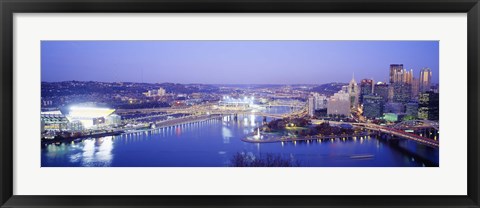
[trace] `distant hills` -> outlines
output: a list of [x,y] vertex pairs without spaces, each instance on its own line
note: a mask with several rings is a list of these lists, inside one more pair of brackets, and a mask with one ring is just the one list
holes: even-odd
[[317,92],[321,94],[323,94],[327,96],[331,96],[335,93],[342,89],[342,86],[348,85],[348,83],[326,83],[328,84],[323,84],[315,87],[310,90],[313,92]]

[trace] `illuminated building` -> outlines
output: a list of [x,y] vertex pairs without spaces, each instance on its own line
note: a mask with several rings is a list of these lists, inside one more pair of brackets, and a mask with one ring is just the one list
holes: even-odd
[[315,98],[313,96],[309,96],[308,99],[308,115],[310,116],[314,116],[315,110]]
[[219,101],[219,106],[225,108],[242,108],[244,109],[249,107],[253,105],[254,101],[254,97],[235,98],[233,98],[229,96],[223,96],[223,99]]
[[66,129],[67,127],[68,121],[66,117],[59,111],[48,111],[46,112],[41,112],[41,128],[42,132],[45,131],[62,131]]
[[348,92],[350,99],[350,107],[353,108],[357,107],[359,103],[359,91],[358,86],[353,76],[352,79],[349,84],[348,87]]
[[351,103],[350,96],[349,94],[343,91],[339,91],[329,98],[327,104],[327,114],[332,115],[342,115],[349,116],[351,112],[351,106],[350,108]]
[[420,93],[419,96],[418,117],[419,119],[430,120],[439,120],[439,94],[432,91],[426,91],[428,92]]
[[403,64],[391,64],[390,67],[390,74],[389,79],[390,77],[390,83],[394,83],[398,81],[397,79],[398,73],[400,73],[403,69]]
[[88,129],[94,127],[95,125],[104,124],[105,122],[105,118],[111,114],[115,111],[115,109],[105,108],[96,107],[90,106],[71,106],[68,113],[66,117],[70,122],[79,121],[85,129]]
[[419,83],[419,91],[422,92],[422,93],[430,90],[432,75],[431,69],[429,68],[422,68],[420,72]]
[[373,81],[372,79],[362,79],[360,83],[360,89],[359,102],[362,103],[363,103],[363,98],[365,95],[369,95],[373,93],[374,92],[374,88]]
[[379,96],[369,95],[365,95],[363,101],[363,115],[368,118],[377,118],[382,117],[383,113],[384,103],[383,97]]

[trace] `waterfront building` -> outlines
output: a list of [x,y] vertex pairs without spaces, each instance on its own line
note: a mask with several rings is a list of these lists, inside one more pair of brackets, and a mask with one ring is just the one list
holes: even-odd
[[108,108],[104,107],[89,106],[81,105],[77,105],[75,106],[71,106],[69,109],[68,113],[65,117],[67,118],[69,122],[79,121],[82,124],[83,128],[88,129],[93,128],[98,125],[106,123],[105,122],[105,118],[115,112],[115,109]]
[[383,113],[384,103],[383,97],[379,96],[371,95],[365,95],[363,101],[363,115],[368,118],[377,118],[382,117]]
[[390,67],[390,74],[389,79],[390,77],[390,83],[394,83],[398,81],[397,78],[398,80],[398,73],[400,73],[403,69],[403,64],[391,64]]
[[432,91],[426,91],[428,92],[420,93],[419,96],[418,117],[419,119],[430,120],[439,120],[439,94]]
[[365,95],[369,95],[373,93],[374,91],[374,87],[373,80],[371,79],[362,79],[360,83],[360,89],[359,102],[362,103],[363,103],[363,98]]
[[419,91],[422,92],[422,93],[430,90],[432,75],[431,69],[429,68],[422,68],[420,72],[419,83]]
[[405,109],[406,107],[406,115],[408,116],[412,116],[413,118],[417,118],[418,114],[418,103],[416,102],[409,102],[408,104],[407,102]]
[[243,99],[241,98],[235,98],[228,96],[223,96],[223,99],[219,101],[218,105],[222,108],[244,109],[248,108],[253,105],[254,101],[254,97],[244,97]]
[[349,116],[351,112],[351,105],[350,94],[343,91],[339,91],[332,96],[328,99],[327,108],[327,114],[332,115],[342,115]]
[[45,131],[63,131],[63,130],[67,129],[68,120],[67,119],[60,111],[47,111],[45,112],[41,112],[41,128],[42,132]]
[[385,104],[384,111],[386,113],[403,113],[405,112],[405,108],[404,104],[400,103],[399,103],[390,102]]
[[384,102],[385,103],[389,101],[389,85],[386,83],[382,82],[378,82],[374,87],[374,91],[375,95],[380,96],[383,98]]
[[359,89],[357,83],[354,78],[354,75],[348,86],[348,92],[350,99],[350,107],[352,108],[356,108],[359,104]]

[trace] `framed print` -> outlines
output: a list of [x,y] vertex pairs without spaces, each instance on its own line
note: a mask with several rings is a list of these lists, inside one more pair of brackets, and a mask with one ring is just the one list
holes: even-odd
[[430,206],[479,207],[478,140],[478,12],[478,1],[344,1],[188,1],[45,1],[2,1],[1,90],[1,207],[102,206],[203,207],[219,206],[322,207],[390,206],[409,207]]

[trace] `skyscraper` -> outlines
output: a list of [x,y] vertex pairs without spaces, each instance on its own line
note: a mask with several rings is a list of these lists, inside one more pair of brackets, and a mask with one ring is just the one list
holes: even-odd
[[394,83],[396,80],[396,75],[401,72],[402,72],[403,68],[403,64],[391,64],[390,67],[390,83]]
[[363,103],[363,98],[365,95],[369,95],[373,93],[374,86],[373,84],[373,80],[371,79],[362,79],[360,83],[360,89],[359,102],[362,103]]
[[314,116],[315,110],[315,98],[313,96],[309,96],[308,99],[308,112],[309,116]]
[[420,72],[419,83],[419,88],[420,92],[425,92],[430,90],[432,75],[431,69],[426,67],[424,68],[422,68]]
[[352,79],[349,84],[348,89],[348,93],[350,97],[350,107],[352,108],[356,108],[358,106],[359,100],[359,91],[357,83],[354,78],[354,76],[353,75]]

